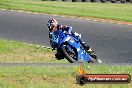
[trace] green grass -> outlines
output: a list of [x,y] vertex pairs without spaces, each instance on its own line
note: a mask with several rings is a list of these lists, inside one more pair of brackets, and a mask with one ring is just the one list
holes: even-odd
[[50,49],[48,49],[40,47],[33,45],[26,45],[19,42],[11,41],[13,42],[5,40],[0,40],[0,63],[19,63],[17,62],[22,63],[32,63],[39,62],[44,63],[42,62],[53,63],[67,63],[68,61],[66,59],[59,61],[55,59],[54,54],[56,52],[52,52],[52,50]]
[[[88,84],[81,86],[77,84],[76,83],[76,76],[78,72],[78,67],[72,66],[63,67],[59,66],[49,66],[33,67],[27,66],[29,67],[24,66],[26,67],[0,67],[0,88],[130,88],[132,87],[132,83],[126,84]],[[132,66],[101,66],[91,65],[87,65],[84,67],[88,74],[95,74],[99,73],[104,74],[104,73],[108,74],[112,74],[112,73],[116,74],[120,74],[127,73],[131,75],[132,75]]]
[[0,3],[0,8],[20,10],[35,12],[45,13],[52,14],[66,15],[71,16],[83,17],[87,18],[91,17],[98,18],[110,19],[123,21],[132,22],[132,6],[129,2],[129,4],[122,4],[102,3],[88,3],[72,2],[52,2],[37,0],[1,0]]
[[[11,66],[13,67],[4,66],[6,67],[0,66],[0,88],[81,88],[79,87],[84,88],[130,88],[132,87],[132,83],[126,84],[87,84],[83,86],[76,84],[76,76],[78,73],[78,66],[36,66],[38,67],[32,66]],[[54,57],[54,53],[49,49],[40,47],[33,45],[26,45],[19,42],[10,41],[4,40],[0,40],[0,63],[4,63],[9,62],[13,63],[16,62],[16,63],[21,62],[28,63],[34,62],[38,62],[60,63],[67,63],[67,60],[65,60],[57,61]],[[89,74],[128,74],[132,75],[132,66],[109,66],[105,65],[99,66],[85,63],[82,65],[88,75]]]

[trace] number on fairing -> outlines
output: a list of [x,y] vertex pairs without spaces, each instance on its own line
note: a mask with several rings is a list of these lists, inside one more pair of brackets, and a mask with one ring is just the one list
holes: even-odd
[[70,40],[73,44],[74,41],[71,39]]
[[68,41],[69,40],[73,43],[74,42],[71,38],[70,36],[68,37],[67,37],[65,41]]
[[71,40],[70,39],[70,37],[67,37],[65,41]]

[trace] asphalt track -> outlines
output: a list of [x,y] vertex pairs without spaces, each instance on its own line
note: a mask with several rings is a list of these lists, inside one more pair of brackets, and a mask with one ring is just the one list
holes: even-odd
[[105,63],[132,63],[132,51],[131,53],[132,47],[132,26],[130,25],[114,24],[106,22],[107,23],[101,22],[90,21],[84,20],[57,16],[53,16],[44,14],[34,14],[22,12],[9,11],[5,10],[0,10],[0,39],[5,39],[19,41],[26,43],[38,44],[40,45],[49,46],[48,33],[47,26],[46,26],[48,19],[53,18],[55,18],[60,21],[61,24],[63,24],[74,27],[73,28],[73,31],[75,31],[82,34],[82,40],[84,41],[92,47],[97,55],[99,59],[100,59]]

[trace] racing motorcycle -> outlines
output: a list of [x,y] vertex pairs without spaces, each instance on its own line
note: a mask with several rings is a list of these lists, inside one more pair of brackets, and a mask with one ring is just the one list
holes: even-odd
[[56,50],[58,54],[55,55],[59,61],[60,60],[65,58],[71,63],[83,62],[85,61],[89,63],[99,63],[99,60],[97,58],[93,58],[90,56],[90,52],[87,52],[89,51],[85,48],[83,46],[80,42],[80,39],[82,38],[78,38],[71,34],[67,34],[65,31],[59,30],[57,32],[57,37],[54,32],[52,33],[53,32],[49,32],[49,36],[51,47],[54,49],[52,50]]

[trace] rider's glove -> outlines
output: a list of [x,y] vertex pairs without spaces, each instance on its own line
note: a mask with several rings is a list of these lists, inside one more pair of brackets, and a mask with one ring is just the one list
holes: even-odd
[[75,37],[78,37],[76,38],[81,39],[81,34],[80,34],[76,32],[74,32]]
[[50,31],[49,36],[50,40],[52,37],[52,33]]

